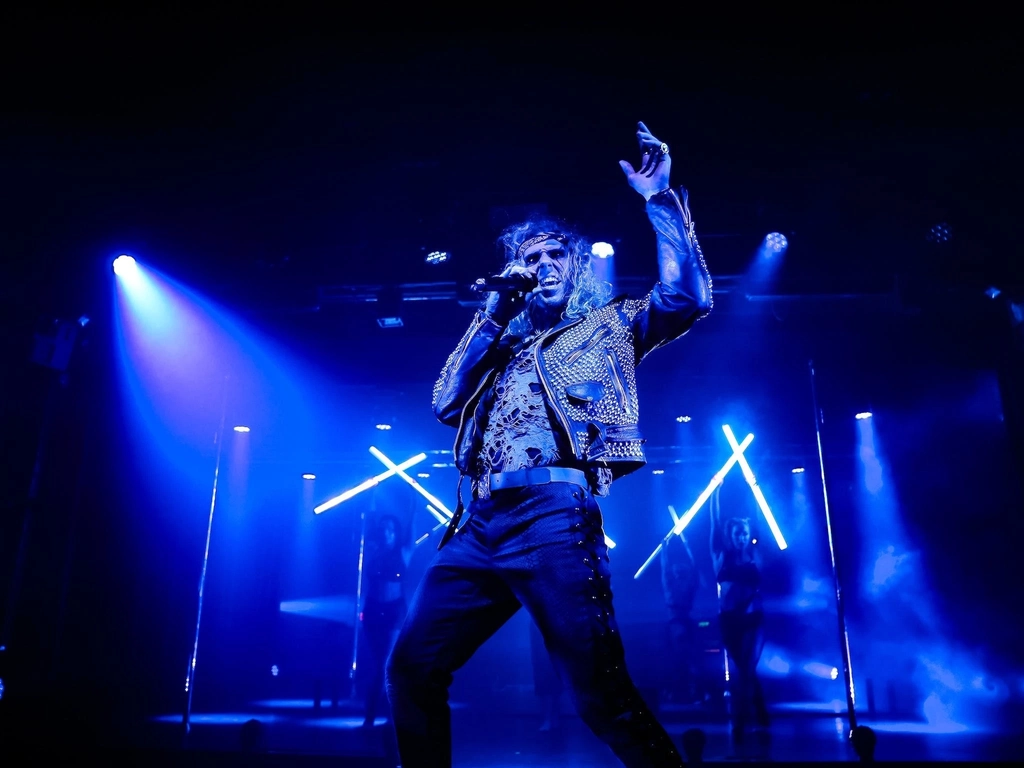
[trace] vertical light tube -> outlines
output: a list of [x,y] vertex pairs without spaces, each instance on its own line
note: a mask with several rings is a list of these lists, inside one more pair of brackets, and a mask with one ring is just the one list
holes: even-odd
[[216,504],[226,416],[227,385],[228,377],[224,377],[221,416],[215,440],[217,446],[204,553],[198,590],[198,603],[193,647],[187,671],[185,687],[186,699],[182,720],[183,740],[187,740],[190,729],[190,721],[200,630],[205,582],[207,573],[214,515]]
[[814,410],[815,426],[826,523],[836,595],[838,627],[840,639],[849,723],[851,731],[856,727],[855,696],[848,633],[844,607],[839,566],[836,553],[831,522],[824,463],[821,430],[821,412],[818,404],[816,388],[815,367],[812,359],[809,363],[812,403]]

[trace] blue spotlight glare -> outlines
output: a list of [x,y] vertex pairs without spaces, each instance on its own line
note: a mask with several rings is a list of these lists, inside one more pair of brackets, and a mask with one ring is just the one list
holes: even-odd
[[792,474],[799,474],[804,473],[805,469],[802,467],[796,467],[791,470]]
[[657,475],[662,475],[666,472],[665,471],[664,469],[654,469],[653,471],[652,469],[652,474]]
[[417,473],[417,477],[422,479],[426,479],[430,477],[430,474],[426,472],[419,472],[421,473]]
[[134,258],[126,254],[121,254],[113,260],[112,267],[115,275],[122,276],[126,275],[137,269],[137,264]]
[[685,415],[681,415],[676,417],[676,421],[680,423],[687,423],[692,420],[690,416]]
[[803,667],[803,671],[812,676],[822,679],[837,679],[838,675],[838,671],[834,668],[820,662],[808,662]]
[[433,265],[444,263],[449,260],[449,254],[445,251],[431,251],[425,258],[426,263]]
[[390,424],[382,423],[376,425],[376,429],[384,431],[390,430],[392,428]]
[[279,673],[279,668],[276,664],[271,666],[271,675],[276,677]]
[[765,237],[765,249],[768,254],[777,253],[782,254],[788,247],[788,242],[786,237],[782,234],[778,232],[772,232]]
[[592,244],[591,252],[594,257],[604,259],[614,256],[614,248],[610,243],[604,242],[596,242]]
[[251,429],[247,426],[239,425],[233,428],[234,431],[240,433],[249,433]]
[[314,480],[316,479],[316,475],[311,473],[306,473],[302,475],[302,479],[307,480]]
[[860,412],[855,415],[855,419],[860,420],[865,420],[871,418],[873,414],[870,412]]

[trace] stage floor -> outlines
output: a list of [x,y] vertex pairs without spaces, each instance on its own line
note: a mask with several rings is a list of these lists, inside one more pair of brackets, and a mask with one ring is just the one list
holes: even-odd
[[[259,702],[235,712],[194,713],[187,748],[197,750],[237,750],[241,724],[254,717],[263,723],[263,749],[275,753],[379,758],[388,766],[393,745],[389,723],[381,716],[373,729],[363,729],[361,715],[352,707],[312,709],[312,702],[277,702]],[[541,718],[536,715],[496,715],[453,705],[453,764],[459,768],[619,768],[620,762],[592,735],[573,713],[564,713],[551,732],[540,732]],[[685,730],[698,726],[707,734],[706,761],[818,761],[835,762],[858,761],[849,743],[845,718],[791,708],[774,712],[771,730],[764,736],[751,735],[742,749],[731,745],[727,725],[716,718],[689,716],[682,712],[662,712],[660,718],[676,742]],[[859,724],[871,726],[877,733],[876,761],[971,761],[1020,760],[1024,755],[1021,734],[950,725],[934,726],[921,722],[860,718]],[[156,718],[148,731],[164,748],[173,745],[180,732],[180,714]]]

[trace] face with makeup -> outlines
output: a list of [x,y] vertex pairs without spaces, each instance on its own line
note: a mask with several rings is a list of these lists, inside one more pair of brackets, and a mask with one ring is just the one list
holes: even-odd
[[564,307],[573,288],[568,279],[568,269],[569,255],[564,244],[553,237],[528,247],[522,257],[524,268],[537,279],[538,284],[528,299],[533,303],[539,303],[540,307],[550,309]]

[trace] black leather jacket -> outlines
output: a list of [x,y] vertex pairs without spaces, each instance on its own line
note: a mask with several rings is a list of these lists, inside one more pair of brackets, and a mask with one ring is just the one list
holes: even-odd
[[[583,317],[564,320],[548,331],[534,347],[534,356],[546,401],[557,419],[554,426],[572,449],[577,466],[610,469],[614,479],[640,468],[646,461],[642,447],[644,440],[639,429],[635,368],[649,352],[683,335],[712,309],[711,282],[689,213],[686,191],[665,190],[648,200],[647,212],[656,234],[661,279],[642,300],[619,297]],[[511,346],[518,340],[481,310],[447,361],[433,390],[433,412],[442,423],[458,428],[454,451],[456,464],[462,474],[470,474],[486,417],[483,395],[511,359]],[[596,492],[607,493],[606,486]]]

